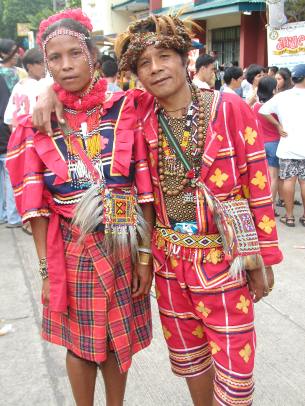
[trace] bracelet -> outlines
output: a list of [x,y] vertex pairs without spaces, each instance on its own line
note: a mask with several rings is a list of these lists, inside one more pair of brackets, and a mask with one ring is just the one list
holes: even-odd
[[141,245],[138,249],[139,252],[148,253],[146,254],[151,254],[152,252],[152,250],[150,248],[146,247],[141,247]]
[[39,272],[43,280],[47,278],[48,278],[47,260],[48,259],[44,257],[39,260]]
[[147,253],[141,253],[140,252],[139,257],[138,263],[141,265],[146,265],[146,266],[150,264],[151,260],[151,255]]

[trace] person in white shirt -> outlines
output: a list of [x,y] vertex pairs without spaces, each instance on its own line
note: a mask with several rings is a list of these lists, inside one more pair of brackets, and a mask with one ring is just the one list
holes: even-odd
[[193,82],[199,89],[208,89],[214,87],[216,78],[215,73],[215,58],[207,54],[199,56],[196,61],[195,64],[196,73]]
[[255,64],[251,64],[248,68],[246,72],[246,80],[249,85],[250,83],[250,85],[247,90],[247,94],[244,94],[245,100],[250,107],[252,107],[258,100],[257,93],[257,89],[259,81],[265,74],[263,66],[262,66]]
[[120,92],[123,90],[117,85],[117,81],[118,67],[117,63],[114,59],[110,60],[111,59],[104,61],[101,67],[102,76],[106,79],[108,84],[106,89],[110,92]]
[[4,116],[4,122],[13,128],[17,126],[18,122],[17,121],[19,116],[32,113],[38,95],[40,90],[39,80],[43,78],[45,74],[43,55],[39,49],[34,48],[29,50],[25,53],[22,61],[24,67],[28,74],[28,77],[21,80],[15,85],[12,91]]
[[223,88],[223,92],[228,93],[237,94],[235,90],[240,89],[242,80],[243,80],[243,72],[241,68],[233,66],[226,69],[224,73],[224,80],[225,84]]
[[[264,115],[278,130],[281,137],[277,151],[277,155],[280,159],[280,177],[283,181],[283,195],[286,211],[286,215],[279,221],[290,227],[295,227],[295,219],[293,214],[295,186],[298,177],[300,185],[304,212],[300,219],[300,223],[305,227],[305,147],[304,124],[305,88],[305,64],[300,64],[295,67],[292,72],[292,79],[295,85],[292,89],[279,93],[261,107],[259,113]],[[278,120],[271,115],[271,114],[277,114]]]

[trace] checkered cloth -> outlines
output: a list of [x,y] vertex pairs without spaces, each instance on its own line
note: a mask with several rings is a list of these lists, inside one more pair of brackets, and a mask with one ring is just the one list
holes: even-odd
[[67,314],[52,312],[45,306],[43,310],[42,337],[46,340],[56,344],[64,346],[81,358],[99,363],[104,361],[107,357],[107,349],[115,352],[121,373],[127,371],[131,364],[131,359],[133,354],[149,345],[152,337],[150,302],[149,295],[136,299],[131,299],[131,261],[128,254],[119,260],[107,255],[103,250],[102,245],[103,233],[97,232],[88,235],[82,243],[78,243],[79,234],[76,228],[70,224],[62,220],[61,225],[65,248],[69,307]]

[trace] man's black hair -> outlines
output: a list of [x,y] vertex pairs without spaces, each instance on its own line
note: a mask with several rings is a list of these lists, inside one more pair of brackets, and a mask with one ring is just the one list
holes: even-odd
[[107,60],[102,64],[101,69],[104,77],[114,77],[118,72],[118,66],[114,59],[108,60]]
[[271,66],[267,68],[269,69],[267,70],[271,70],[274,74],[274,75],[278,72],[279,68],[276,66]]
[[248,68],[246,74],[246,80],[251,84],[253,84],[254,79],[256,75],[261,74],[259,73],[264,72],[264,67],[260,65],[255,64],[251,64]]
[[215,62],[215,58],[208,54],[205,54],[198,57],[195,64],[196,72],[200,71],[199,70],[202,66],[206,67]]
[[224,82],[229,86],[232,80],[233,79],[237,80],[238,79],[242,76],[243,76],[243,72],[241,68],[239,67],[232,66],[232,67],[227,68],[224,73]]
[[43,61],[43,54],[41,50],[37,48],[33,48],[25,52],[24,56],[22,59],[22,63],[25,69],[28,71],[28,65],[37,64],[41,64]]

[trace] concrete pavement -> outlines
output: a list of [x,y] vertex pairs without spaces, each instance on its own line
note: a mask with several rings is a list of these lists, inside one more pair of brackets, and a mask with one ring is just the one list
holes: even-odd
[[[65,350],[42,341],[39,334],[41,313],[40,298],[41,281],[37,271],[37,260],[32,239],[19,229],[10,230],[0,225],[0,329],[6,323],[12,324],[14,331],[0,337],[0,405],[11,406],[23,405],[72,406],[74,404],[65,369]],[[276,278],[276,285],[271,295],[256,305],[257,333],[258,345],[255,375],[256,383],[255,406],[305,406],[305,315],[305,249],[300,249],[296,246],[305,246],[305,228],[298,224],[294,230],[279,223],[279,231],[281,244],[285,257],[284,262],[275,268]],[[125,401],[126,406],[164,406],[192,406],[184,380],[175,377],[170,371],[166,349],[160,327],[155,299],[153,297],[154,331],[154,339],[152,345],[146,350],[135,356],[129,376]],[[96,390],[96,405],[101,406],[105,404],[102,380],[98,379]],[[297,207],[296,218],[302,213]]]

